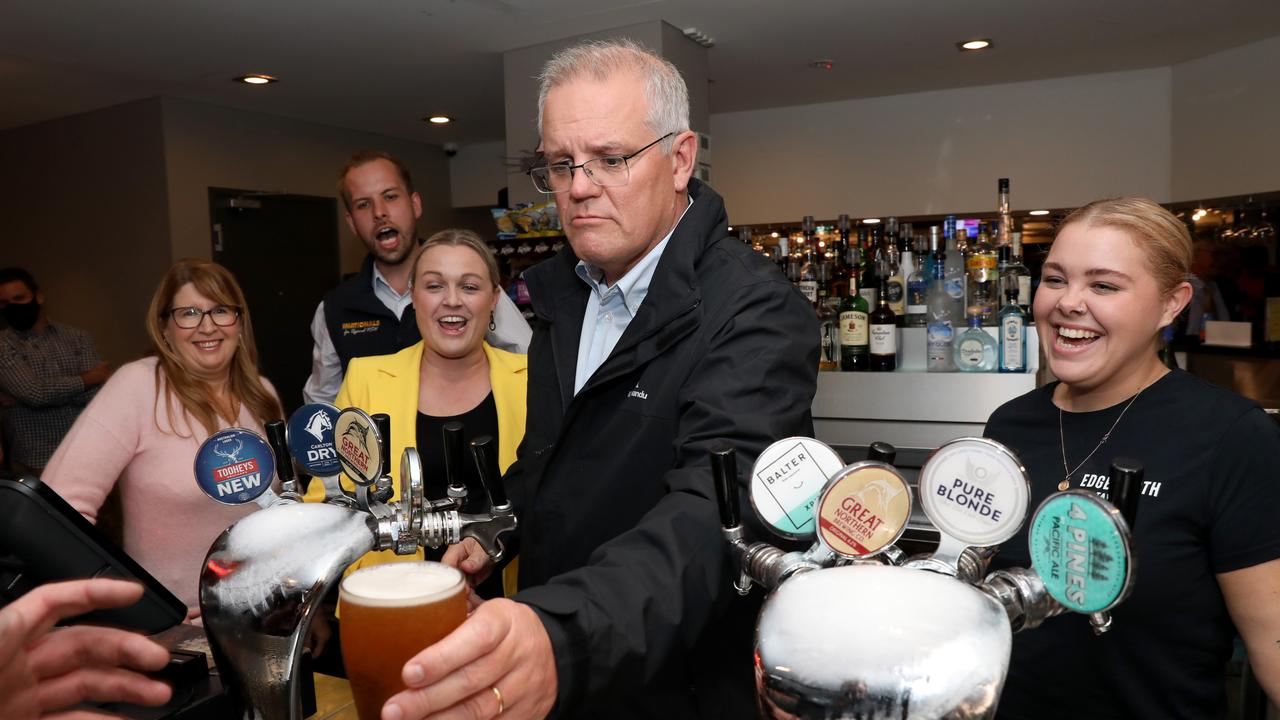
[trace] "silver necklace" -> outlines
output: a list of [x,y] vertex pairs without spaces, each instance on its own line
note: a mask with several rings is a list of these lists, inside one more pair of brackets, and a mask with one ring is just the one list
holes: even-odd
[[1129,408],[1148,385],[1144,385],[1128,402],[1112,425],[1102,436],[1100,440],[1093,449],[1074,469],[1070,469],[1067,460],[1065,446],[1065,435],[1063,421],[1063,410],[1059,406],[1059,417],[1060,445],[1065,476],[1058,486],[1059,491],[1069,490],[1071,477],[1086,464],[1107,441]]

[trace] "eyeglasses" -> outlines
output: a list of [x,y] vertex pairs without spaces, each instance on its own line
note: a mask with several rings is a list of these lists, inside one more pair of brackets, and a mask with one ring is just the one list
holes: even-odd
[[218,305],[208,310],[204,310],[194,307],[177,307],[168,311],[174,322],[181,329],[191,329],[199,327],[207,314],[215,326],[224,327],[231,326],[237,323],[241,310],[236,306]]
[[540,192],[549,194],[560,193],[569,190],[572,184],[574,170],[581,168],[589,179],[599,187],[612,187],[625,186],[629,181],[629,161],[658,143],[674,135],[674,132],[670,132],[628,155],[610,155],[592,159],[577,165],[567,161],[533,168],[528,172],[536,189]]

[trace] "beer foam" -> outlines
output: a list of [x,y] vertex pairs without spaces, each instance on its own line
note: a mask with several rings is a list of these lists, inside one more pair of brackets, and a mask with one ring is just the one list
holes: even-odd
[[430,602],[455,594],[464,580],[461,572],[452,567],[430,562],[391,562],[361,569],[345,578],[341,585],[341,594],[343,601],[357,601],[366,606],[391,607]]
[[[211,549],[202,578],[202,595],[207,594],[221,606],[246,608],[258,613],[276,607],[284,594],[304,591],[323,568],[326,555],[334,555],[327,560],[343,568],[374,547],[374,535],[368,524],[368,515],[329,504],[284,502],[246,516],[228,528]],[[220,573],[211,573],[210,569],[214,564],[224,568]],[[304,587],[297,587],[298,578],[307,578]]]
[[999,692],[1007,667],[1012,637],[1005,610],[983,593],[952,578],[927,571],[887,566],[846,566],[803,573],[785,581],[767,601],[758,626],[759,671],[811,687],[837,691],[842,688],[898,689],[887,694],[903,698],[911,717],[941,717],[977,696]]

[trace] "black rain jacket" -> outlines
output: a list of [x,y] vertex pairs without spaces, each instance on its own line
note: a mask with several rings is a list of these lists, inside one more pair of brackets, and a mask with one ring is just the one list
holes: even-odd
[[588,287],[573,271],[579,259],[569,249],[525,273],[536,314],[543,320],[530,346],[527,431],[506,481],[520,518],[520,592],[513,598],[534,608],[547,628],[556,656],[559,696],[552,716],[588,718],[754,718],[752,643],[760,593],[741,599],[732,588],[733,571],[720,530],[707,451],[725,443],[737,449],[741,488],[758,453],[778,438],[812,434],[811,405],[815,391],[819,333],[815,312],[773,264],[727,233],[724,202],[711,188],[691,179],[692,204],[674,232],[658,264],[648,294],[617,346],[575,397],[572,388]]

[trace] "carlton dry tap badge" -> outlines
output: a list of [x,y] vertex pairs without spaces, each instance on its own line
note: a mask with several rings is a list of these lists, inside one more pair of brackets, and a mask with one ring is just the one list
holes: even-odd
[[793,540],[811,540],[815,535],[814,506],[818,496],[830,478],[844,466],[844,462],[832,448],[817,440],[805,437],[790,437],[771,444],[758,457],[752,469],[750,492],[751,503],[758,517],[782,537]]
[[1035,512],[1028,535],[1032,565],[1044,582],[1046,589],[1056,600],[1069,609],[1083,614],[1107,611],[1125,598],[1132,584],[1133,568],[1129,529],[1118,510],[1089,491],[1071,490],[1050,495]]
[[246,503],[254,500],[269,489],[275,473],[275,457],[270,447],[263,437],[252,431],[242,428],[228,428],[210,436],[200,447],[195,457],[194,474],[201,490],[217,502],[230,505]]
[[381,470],[382,452],[382,439],[371,417],[359,408],[348,408],[342,410],[334,424],[335,442],[338,458],[344,472],[358,485],[370,485],[376,481]]
[[301,466],[314,476],[329,476],[337,474],[342,469],[335,445],[335,435],[334,430],[339,413],[338,408],[327,403],[313,403],[301,406],[289,419],[286,430],[289,452]]
[[881,462],[865,461],[845,467],[833,477],[823,491],[815,514],[818,522],[818,541],[825,547],[840,556],[850,559],[873,556],[898,540],[909,521],[912,501],[910,486],[892,466]]

